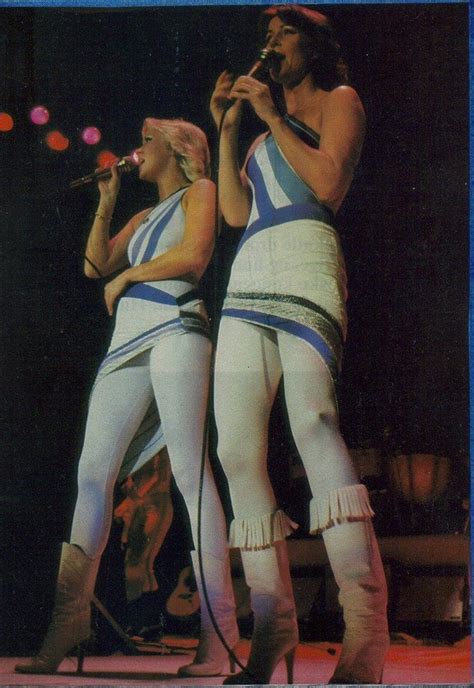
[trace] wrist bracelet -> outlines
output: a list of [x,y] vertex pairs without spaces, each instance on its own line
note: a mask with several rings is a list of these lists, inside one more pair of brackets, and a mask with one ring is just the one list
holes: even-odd
[[101,214],[102,213],[96,212],[94,216],[104,221],[109,221],[110,223],[111,217],[106,216]]

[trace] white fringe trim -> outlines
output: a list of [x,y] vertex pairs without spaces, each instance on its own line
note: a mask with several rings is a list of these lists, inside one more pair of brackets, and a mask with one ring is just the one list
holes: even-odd
[[332,491],[322,498],[313,498],[310,503],[310,533],[315,534],[319,533],[334,525],[354,521],[366,521],[371,519],[375,515],[370,505],[369,497],[367,489],[365,485],[359,484],[358,485],[348,486]]
[[283,540],[289,535],[298,528],[298,524],[294,523],[281,509],[260,517],[245,519],[234,519],[230,524],[229,543],[230,548],[237,547],[244,550],[257,550],[271,547],[277,541]]

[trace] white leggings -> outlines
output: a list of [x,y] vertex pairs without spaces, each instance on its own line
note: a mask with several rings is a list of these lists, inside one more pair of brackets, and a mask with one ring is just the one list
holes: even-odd
[[279,382],[283,373],[285,398],[292,434],[306,471],[311,491],[316,500],[335,490],[358,484],[358,478],[340,431],[332,380],[325,365],[316,351],[293,335],[275,331],[225,316],[221,321],[216,354],[215,383],[215,410],[218,433],[218,454],[227,477],[235,519],[257,519],[275,511],[276,503],[267,470],[268,423]]
[[[105,376],[96,385],[91,396],[83,448],[78,468],[78,495],[72,526],[71,543],[79,545],[91,559],[100,556],[106,546],[111,524],[113,504],[113,490],[124,455],[154,396],[157,404],[174,477],[187,506],[194,544],[197,549],[198,492],[202,453],[203,433],[208,396],[211,343],[202,334],[186,333],[163,338],[149,351]],[[202,505],[202,549],[222,559],[227,548],[225,519],[206,452]]]

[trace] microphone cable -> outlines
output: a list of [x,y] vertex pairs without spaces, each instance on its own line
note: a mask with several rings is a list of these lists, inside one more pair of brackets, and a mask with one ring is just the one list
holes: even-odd
[[[229,660],[237,665],[246,675],[247,681],[253,681],[258,684],[258,678],[251,673],[240,661],[233,649],[228,644],[216,620],[209,597],[205,580],[202,549],[202,508],[206,451],[208,445],[209,427],[209,419],[211,411],[211,391],[213,387],[212,382],[214,378],[215,358],[215,351],[213,346],[209,377],[209,389],[204,427],[198,494],[197,545],[199,572],[205,604],[212,624],[218,638],[228,654]],[[214,325],[211,329],[215,329],[215,324],[217,313],[217,250],[215,250],[213,262],[213,276],[212,313]],[[216,180],[215,233],[215,247],[217,247],[217,241],[220,234],[222,217],[219,205],[219,176],[217,171]],[[224,110],[218,126],[217,143],[217,167],[219,168],[221,136],[225,117],[233,102]],[[253,76],[263,64],[271,52],[264,48],[259,55],[259,59],[250,70]],[[229,567],[230,565],[230,551],[228,547]],[[217,332],[216,337],[217,344]]]

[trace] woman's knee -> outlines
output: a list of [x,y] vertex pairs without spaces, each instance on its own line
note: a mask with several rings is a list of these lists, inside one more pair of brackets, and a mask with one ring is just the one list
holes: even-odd
[[318,437],[322,433],[339,433],[339,423],[338,414],[336,408],[331,405],[325,406],[310,406],[302,409],[297,413],[291,414],[290,419],[291,430],[296,443],[307,441],[314,437]]
[[78,468],[77,481],[79,490],[85,492],[92,494],[102,494],[113,485],[114,478],[111,474],[109,467],[97,454],[82,453]]
[[243,432],[239,432],[235,430],[219,436],[217,451],[218,456],[227,478],[230,481],[237,477],[248,475],[254,470],[254,467],[266,462],[267,450],[267,442],[266,435],[263,437],[254,435],[249,427]]

